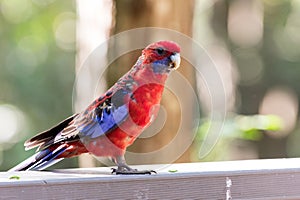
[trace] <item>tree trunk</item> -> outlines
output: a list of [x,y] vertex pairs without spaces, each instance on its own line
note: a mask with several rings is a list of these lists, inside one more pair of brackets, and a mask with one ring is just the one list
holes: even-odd
[[[106,66],[106,49],[101,49],[101,52],[96,48],[108,39],[112,21],[112,0],[99,0],[77,1],[77,2],[77,44],[76,67],[76,74],[75,93],[73,96],[73,108],[75,112],[81,112],[97,96],[105,92],[106,88],[105,84],[98,85],[100,70]],[[95,161],[92,156],[86,154],[79,157],[79,167],[95,167]],[[90,56],[95,54],[98,56]]]

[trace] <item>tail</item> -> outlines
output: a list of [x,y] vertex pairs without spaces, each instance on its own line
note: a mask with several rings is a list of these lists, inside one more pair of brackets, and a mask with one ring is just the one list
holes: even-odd
[[53,150],[52,150],[49,148],[47,148],[35,154],[19,164],[8,171],[19,171],[38,170],[42,170],[62,160],[64,158],[58,157],[66,151],[67,147],[68,146],[63,145],[59,145],[58,147]]
[[76,114],[71,116],[52,128],[41,133],[26,141],[24,145],[26,150],[31,149],[37,147],[40,151],[11,169],[8,171],[17,171],[38,170],[42,170],[54,164],[63,159],[64,156],[62,154],[67,151],[68,144],[66,144],[69,140],[73,140],[77,136],[65,138],[61,137],[61,131],[68,126],[73,123],[72,120],[78,115]]

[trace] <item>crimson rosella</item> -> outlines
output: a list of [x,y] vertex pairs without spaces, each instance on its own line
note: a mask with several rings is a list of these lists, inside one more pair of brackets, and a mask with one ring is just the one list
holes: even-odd
[[151,123],[156,117],[164,88],[165,82],[171,72],[179,67],[180,61],[180,48],[176,43],[169,41],[159,41],[146,47],[131,70],[121,77],[106,93],[95,100],[83,111],[72,116],[66,119],[57,125],[33,137],[24,143],[26,150],[38,147],[38,152],[29,158],[13,168],[9,171],[38,170],[42,170],[65,158],[73,157],[85,153],[89,153],[99,157],[109,157],[117,166],[112,173],[121,174],[151,174],[152,170],[146,171],[140,171],[133,169],[127,165],[124,156],[127,147],[132,144],[135,140]]

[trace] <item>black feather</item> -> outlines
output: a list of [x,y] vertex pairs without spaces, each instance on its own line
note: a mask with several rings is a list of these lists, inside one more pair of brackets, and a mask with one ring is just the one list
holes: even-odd
[[44,144],[47,143],[55,138],[57,134],[61,132],[64,128],[68,126],[73,119],[78,115],[76,114],[66,119],[57,125],[43,132],[42,132],[26,141],[24,144],[27,150]]

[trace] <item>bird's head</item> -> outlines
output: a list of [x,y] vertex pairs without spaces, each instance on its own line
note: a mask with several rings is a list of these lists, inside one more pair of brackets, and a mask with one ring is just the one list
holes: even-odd
[[160,74],[169,72],[178,68],[180,64],[181,59],[180,56],[180,49],[179,45],[174,42],[170,41],[160,41],[149,45],[143,50],[144,64],[153,64],[150,66],[152,66],[154,73],[158,73]]

